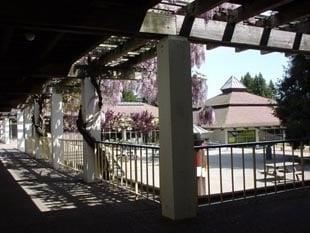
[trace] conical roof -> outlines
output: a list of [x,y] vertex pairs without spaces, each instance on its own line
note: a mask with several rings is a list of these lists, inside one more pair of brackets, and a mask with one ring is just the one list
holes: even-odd
[[230,92],[234,90],[235,91],[246,91],[246,87],[237,79],[234,77],[230,77],[225,83],[222,87],[221,90],[224,93]]

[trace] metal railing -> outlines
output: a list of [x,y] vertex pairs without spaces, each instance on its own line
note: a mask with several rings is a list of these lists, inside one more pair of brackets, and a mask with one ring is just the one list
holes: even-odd
[[[309,146],[304,146],[305,141],[286,140],[262,142],[219,145],[208,145],[195,147],[196,154],[198,197],[200,204],[209,204],[250,197],[255,197],[259,195],[265,195],[299,188],[310,184],[310,165],[306,162],[310,160],[310,151]],[[298,143],[296,148],[290,145]]]
[[83,140],[71,139],[60,139],[60,141],[62,149],[62,154],[63,152],[62,158],[60,162],[60,165],[72,169],[76,171],[83,171]]
[[36,143],[35,138],[31,137],[25,139],[25,152],[32,156],[35,156],[36,152],[36,147],[37,146],[40,157],[40,158],[45,160],[52,161],[52,145],[51,138],[49,137],[40,137],[38,142],[38,146]]
[[97,142],[95,150],[96,150],[96,175],[98,178],[133,191],[137,196],[140,195],[152,200],[159,201],[159,146],[153,146],[130,144],[125,144],[106,142]]
[[144,132],[129,130],[123,130],[121,131],[108,131],[102,132],[102,141],[117,142],[124,143],[145,144],[152,144],[159,143],[159,130],[153,130],[146,134],[142,133]]

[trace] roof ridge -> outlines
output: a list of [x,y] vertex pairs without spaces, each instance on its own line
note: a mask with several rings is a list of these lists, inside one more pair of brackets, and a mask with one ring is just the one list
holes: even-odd
[[241,90],[245,90],[247,89],[238,79],[233,76],[231,76],[224,84],[221,88],[221,91],[230,90],[235,90],[233,89]]

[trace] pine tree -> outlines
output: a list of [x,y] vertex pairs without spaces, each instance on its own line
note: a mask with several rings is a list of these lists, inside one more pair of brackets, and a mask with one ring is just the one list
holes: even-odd
[[241,77],[240,81],[247,87],[247,91],[256,95],[257,95],[269,98],[273,98],[273,92],[271,88],[266,83],[266,81],[263,77],[261,73],[258,74],[253,77],[248,72],[243,76]]
[[287,70],[285,78],[277,84],[277,94],[276,99],[278,103],[278,107],[275,113],[280,119],[282,123],[287,129],[287,138],[310,138],[310,60],[305,57],[306,56],[298,55],[291,59],[291,63]]

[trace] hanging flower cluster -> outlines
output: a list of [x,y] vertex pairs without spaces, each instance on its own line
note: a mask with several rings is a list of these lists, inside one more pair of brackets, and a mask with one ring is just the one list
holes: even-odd
[[103,103],[106,105],[114,105],[120,102],[122,97],[123,87],[123,82],[119,80],[115,80],[105,79],[101,81],[101,92],[103,99]]
[[64,129],[63,127],[64,132],[76,132],[78,131],[77,127],[76,122],[78,118],[78,116],[66,115],[64,115],[63,120],[63,125]]
[[192,77],[192,106],[196,108],[204,106],[204,104],[207,98],[207,88],[206,79],[205,79],[201,77],[197,74],[194,74]]
[[199,124],[202,125],[211,125],[215,123],[215,113],[213,108],[209,106],[210,107],[206,106],[202,108],[199,113]]

